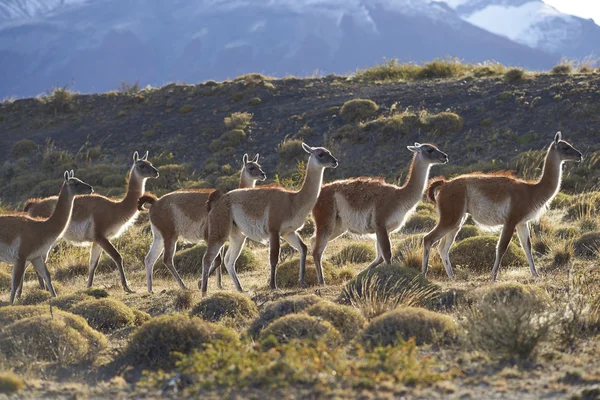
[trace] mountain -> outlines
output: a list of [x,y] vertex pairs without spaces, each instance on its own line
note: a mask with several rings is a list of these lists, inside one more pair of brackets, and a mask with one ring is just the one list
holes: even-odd
[[540,0],[444,0],[462,19],[490,32],[506,37],[516,42],[554,54],[565,57],[578,59],[600,53],[600,27],[590,19],[585,19],[562,13]]
[[190,82],[227,79],[249,72],[259,72],[276,76],[294,75],[305,76],[315,73],[344,73],[379,62],[383,57],[419,62],[452,55],[470,62],[492,60],[533,69],[553,67],[562,54],[549,52],[492,32],[468,19],[485,9],[477,8],[477,2],[451,5],[427,0],[248,0],[171,0],[9,0],[0,4],[0,97],[38,95],[57,85],[71,85],[72,89],[83,92],[101,92],[116,89],[122,81],[159,86],[171,81]]

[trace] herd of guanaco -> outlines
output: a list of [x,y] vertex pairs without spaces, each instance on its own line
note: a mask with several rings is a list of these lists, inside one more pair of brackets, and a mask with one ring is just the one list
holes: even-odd
[[[216,269],[218,286],[222,287],[220,268],[223,263],[237,290],[243,291],[234,267],[247,239],[270,244],[270,288],[275,289],[281,237],[300,253],[299,284],[304,285],[306,259],[308,248],[298,233],[311,211],[315,224],[315,235],[310,240],[319,285],[324,285],[322,257],[328,243],[346,232],[376,235],[376,258],[366,268],[391,262],[390,234],[399,231],[425,194],[436,207],[439,219],[436,226],[424,236],[422,273],[426,275],[431,247],[439,241],[438,249],[449,279],[455,279],[448,252],[469,213],[477,224],[502,228],[491,278],[496,280],[500,263],[515,230],[529,263],[531,274],[537,276],[531,246],[528,223],[541,215],[560,188],[563,162],[581,162],[582,154],[563,139],[559,131],[547,150],[542,175],[538,181],[524,181],[505,172],[466,174],[447,181],[442,178],[428,179],[431,165],[448,163],[448,156],[432,144],[415,144],[406,148],[413,153],[407,181],[401,186],[389,184],[378,178],[356,178],[337,181],[323,185],[324,169],[338,167],[338,162],[328,149],[301,144],[309,155],[304,181],[300,191],[291,191],[274,185],[256,186],[256,182],[267,178],[258,162],[259,156],[251,160],[244,154],[239,188],[224,194],[212,189],[178,190],[158,198],[145,192],[146,179],[158,178],[159,172],[148,160],[148,152],[142,157],[135,151],[129,176],[126,195],[117,201],[94,193],[92,187],[74,176],[73,171],[65,172],[63,184],[58,196],[26,201],[23,213],[0,216],[0,260],[13,265],[10,303],[21,294],[25,269],[31,262],[41,285],[56,296],[46,264],[47,256],[60,238],[70,243],[91,245],[87,286],[91,287],[101,253],[106,252],[118,268],[123,289],[130,293],[121,255],[109,240],[119,237],[136,219],[140,211],[148,210],[153,238],[145,263],[148,292],[152,292],[153,266],[162,253],[163,263],[182,289],[186,287],[173,262],[178,240],[194,243],[205,241],[207,247],[202,262],[202,278],[198,284],[203,296],[207,293],[208,276]],[[224,243],[229,241],[229,247],[223,256]]]

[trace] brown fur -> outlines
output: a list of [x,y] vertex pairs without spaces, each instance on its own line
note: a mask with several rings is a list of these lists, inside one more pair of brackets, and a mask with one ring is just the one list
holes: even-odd
[[[302,188],[298,191],[289,191],[279,187],[264,187],[235,190],[210,203],[211,210],[208,217],[209,232],[206,252],[203,259],[203,272],[201,287],[204,296],[207,291],[209,268],[225,242],[229,239],[230,246],[225,256],[225,266],[237,290],[242,291],[234,266],[247,237],[257,241],[270,240],[270,258],[271,270],[270,285],[272,289],[276,288],[276,267],[279,259],[280,237],[284,237],[293,247],[300,251],[301,258],[299,283],[303,285],[306,255],[306,246],[296,232],[303,224],[307,215],[315,204],[321,188],[324,168],[337,166],[337,160],[325,148],[312,148],[303,144],[303,148],[311,155],[307,164],[307,170]],[[322,282],[322,271],[317,272]]]
[[[70,223],[64,235],[65,240],[75,243],[92,243],[88,281],[88,287],[92,286],[95,272],[102,251],[106,252],[116,265],[119,271],[122,285],[124,290],[131,292],[126,279],[121,255],[108,240],[119,235],[138,213],[138,201],[143,194],[146,179],[158,177],[158,172],[147,159],[147,154],[141,159],[136,151],[134,155],[134,162],[128,178],[127,194],[121,199],[115,200],[97,194],[79,196],[75,199]],[[37,201],[36,205],[29,208],[30,215],[34,215],[42,210],[49,210],[56,201],[53,197]]]
[[43,279],[40,284],[48,287],[52,296],[56,296],[46,264],[47,254],[64,232],[71,218],[75,196],[82,193],[90,193],[93,188],[73,176],[72,170],[70,174],[65,173],[65,179],[53,211],[49,218],[45,219],[32,218],[22,214],[0,216],[0,252],[0,260],[14,264],[12,278],[10,302],[13,303],[15,295],[20,295],[22,289],[24,272],[28,262],[32,263],[38,275]]
[[154,195],[150,193],[145,193],[144,195],[139,198],[137,207],[138,211],[145,211],[144,206],[145,204],[149,204],[151,206],[158,200],[157,196]]
[[[537,276],[532,254],[528,226],[528,221],[541,213],[560,188],[562,163],[566,161],[580,161],[581,154],[566,142],[561,140],[561,136],[558,132],[555,139],[548,149],[544,164],[542,177],[537,181],[527,181],[516,178],[511,173],[504,171],[492,174],[471,174],[459,176],[444,183],[439,187],[437,196],[434,196],[440,218],[435,228],[424,237],[423,273],[427,273],[427,266],[431,245],[441,240],[439,248],[448,276],[454,278],[448,254],[449,249],[464,221],[466,213],[470,213],[475,221],[484,225],[504,227],[497,248],[496,259],[492,272],[492,279],[496,279],[500,263],[512,236],[516,228],[522,246],[527,256],[532,275]],[[432,185],[440,186],[435,181]],[[428,190],[435,191],[435,187]]]
[[447,155],[431,144],[417,144],[408,148],[414,153],[406,183],[401,187],[387,183],[381,178],[357,178],[338,181],[324,186],[312,212],[316,229],[315,237],[311,240],[315,264],[318,270],[322,268],[321,260],[328,243],[347,231],[358,234],[375,234],[377,238],[377,258],[366,268],[371,268],[383,262],[391,263],[391,248],[389,234],[400,229],[407,218],[422,198],[431,165],[447,162]]
[[436,200],[435,200],[437,193],[438,189],[446,182],[444,178],[442,178],[436,177],[438,178],[433,178],[430,182],[427,191],[427,197],[430,202],[434,204],[435,204]]
[[[187,189],[173,192],[162,197],[151,206],[149,213],[154,240],[151,248],[146,257],[145,263],[148,291],[152,292],[152,281],[153,267],[161,252],[165,253],[162,261],[181,287],[186,288],[173,263],[173,258],[179,237],[192,242],[206,241],[208,233],[206,217],[212,200],[216,201],[221,194],[219,190],[209,189]],[[240,174],[240,187],[254,187],[256,180],[264,180],[266,176],[258,163],[258,154],[251,162],[245,154],[243,160],[243,167]],[[221,288],[221,272],[219,267],[217,271],[217,283]],[[214,264],[214,269],[222,263],[219,257]]]

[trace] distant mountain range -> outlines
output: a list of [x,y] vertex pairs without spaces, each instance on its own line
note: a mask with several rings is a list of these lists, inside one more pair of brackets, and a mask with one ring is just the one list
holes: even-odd
[[275,76],[344,73],[375,64],[385,57],[420,62],[450,55],[472,62],[492,60],[533,69],[547,69],[556,64],[561,57],[578,58],[600,53],[600,27],[592,21],[562,14],[538,0],[449,0],[445,2],[428,0],[0,0],[0,97],[37,95],[57,85],[72,84],[72,89],[83,92],[101,92],[115,89],[123,82],[158,85],[173,81],[193,83],[210,79],[220,80],[251,72],[259,72]]

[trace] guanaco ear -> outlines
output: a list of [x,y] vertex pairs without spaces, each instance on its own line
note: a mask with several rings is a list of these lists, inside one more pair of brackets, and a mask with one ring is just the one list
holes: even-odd
[[558,131],[556,134],[554,139],[555,143],[557,143],[562,140],[562,136],[561,131]]
[[135,162],[139,161],[139,154],[136,150],[133,155],[133,161]]
[[67,182],[69,179],[69,173],[70,172],[66,171],[65,170],[64,177],[65,182]]
[[142,157],[142,160],[147,161],[149,155],[149,151],[146,151],[145,155]]
[[259,158],[259,154],[257,153],[254,158],[253,161],[253,162],[258,163]]
[[411,151],[411,152],[415,152],[415,153],[420,151],[420,149],[422,146],[420,143],[416,142],[415,142],[414,146],[407,146],[407,149]]
[[248,163],[248,154],[244,154],[243,159],[243,163],[244,165]]
[[312,148],[304,143],[302,143],[302,146],[305,151],[310,154],[312,154]]
[[72,169],[70,172],[69,178],[73,178],[74,176],[74,172]]

